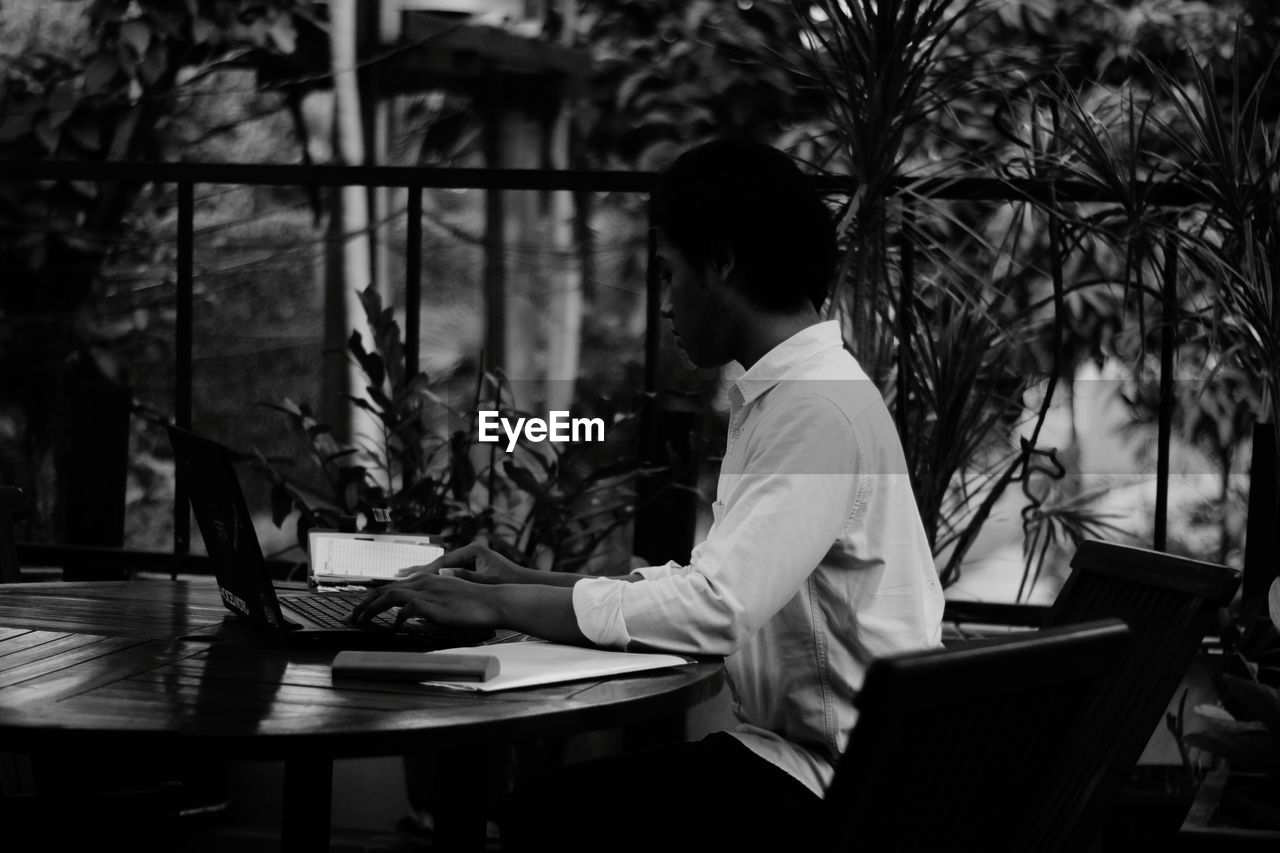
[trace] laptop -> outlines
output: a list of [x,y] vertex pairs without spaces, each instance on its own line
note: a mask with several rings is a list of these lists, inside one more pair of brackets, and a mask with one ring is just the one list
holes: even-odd
[[277,595],[234,468],[232,452],[222,444],[177,427],[167,427],[177,466],[187,482],[191,505],[212,564],[223,603],[231,611],[279,641],[324,646],[338,649],[399,648],[424,650],[479,645],[495,635],[488,629],[415,630],[413,624],[400,631],[394,630],[394,611],[385,611],[366,626],[352,626],[341,621],[365,594],[310,591]]

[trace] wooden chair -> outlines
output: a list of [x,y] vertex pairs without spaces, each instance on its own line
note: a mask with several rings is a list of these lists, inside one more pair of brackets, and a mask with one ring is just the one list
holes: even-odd
[[[18,560],[15,537],[14,520],[25,512],[25,495],[19,487],[0,485],[0,583],[17,583],[22,579]],[[4,752],[0,751],[0,799],[28,795],[34,788],[34,779],[30,759],[26,754]],[[0,816],[4,810],[0,808]]]
[[832,850],[923,851],[979,849],[1018,851],[1035,849],[1024,845],[1029,820],[1043,804],[1046,789],[1067,745],[1062,735],[1081,711],[1091,705],[1104,678],[1124,655],[1129,630],[1116,619],[972,643],[962,648],[915,653],[876,660],[870,666],[858,698],[859,716],[825,799]]
[[1027,849],[1046,852],[1087,850],[1097,840],[1111,806],[1163,716],[1207,631],[1213,628],[1218,609],[1228,605],[1240,582],[1240,574],[1231,568],[1128,546],[1089,540],[1081,544],[1071,563],[1072,571],[1047,617],[1047,627],[1059,627],[1091,620],[1117,618],[1129,625],[1133,640],[1090,707],[1083,712],[1072,733],[1071,760],[1056,780],[1052,795]]
[[21,572],[17,553],[14,520],[24,514],[26,508],[25,495],[19,487],[0,485],[0,583],[15,583],[21,581]]

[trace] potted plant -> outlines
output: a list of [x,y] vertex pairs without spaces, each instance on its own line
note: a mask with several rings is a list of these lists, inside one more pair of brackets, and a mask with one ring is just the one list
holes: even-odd
[[364,394],[349,400],[369,415],[373,433],[342,444],[307,406],[288,400],[267,406],[284,415],[302,447],[301,458],[255,457],[253,468],[270,481],[273,521],[280,527],[296,512],[297,542],[305,549],[309,529],[342,527],[433,534],[449,547],[458,547],[484,535],[494,548],[525,564],[556,570],[618,572],[612,561],[629,567],[630,547],[615,555],[602,554],[600,547],[624,531],[635,512],[634,481],[646,472],[636,460],[636,414],[603,399],[592,406],[606,425],[602,442],[561,444],[520,440],[512,450],[478,440],[477,413],[482,409],[496,410],[509,419],[528,415],[513,407],[510,391],[500,376],[480,375],[469,410],[454,407],[424,373],[407,369],[398,325],[372,286],[360,294],[374,341],[371,349],[355,331],[347,345],[368,380]]
[[1222,630],[1223,656],[1218,676],[1221,704],[1198,706],[1194,709],[1205,721],[1205,730],[1185,735],[1186,744],[1205,750],[1222,759],[1222,764],[1207,776],[1182,828],[1185,836],[1222,843],[1280,842],[1280,578],[1271,583],[1265,607],[1246,605]]

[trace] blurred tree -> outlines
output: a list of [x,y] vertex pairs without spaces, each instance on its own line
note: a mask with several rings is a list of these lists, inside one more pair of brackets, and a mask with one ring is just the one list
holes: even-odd
[[[186,92],[226,67],[295,52],[301,31],[318,29],[305,0],[269,0],[251,5],[233,0],[190,0],[180,3],[151,0],[98,0],[73,4],[84,16],[83,29],[71,30],[69,15],[58,16],[57,43],[28,42],[0,65],[0,160],[142,161],[159,158],[168,120],[178,109]],[[53,458],[73,420],[87,417],[66,379],[72,367],[90,387],[101,387],[104,379],[83,348],[72,310],[83,303],[146,182],[13,181],[0,182],[0,371],[0,409],[21,437],[21,448],[7,457],[20,468],[0,473],[31,488],[44,515],[61,515],[36,486],[36,471],[59,468]]]
[[589,150],[602,161],[647,169],[660,168],[680,150],[715,136],[752,135],[794,150],[812,132],[807,123],[820,117],[825,96],[792,68],[795,52],[801,48],[801,21],[788,3],[768,0],[585,0],[579,22],[580,37],[589,45],[598,65],[593,98],[582,118],[583,138]]

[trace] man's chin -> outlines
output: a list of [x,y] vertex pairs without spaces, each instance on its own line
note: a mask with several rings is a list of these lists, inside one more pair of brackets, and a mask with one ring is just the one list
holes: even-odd
[[698,351],[691,351],[686,341],[677,334],[675,338],[675,345],[686,362],[696,369],[713,369],[722,367],[733,359],[725,358],[720,359]]
[[724,358],[712,358],[700,354],[696,357],[685,349],[682,353],[687,361],[694,367],[698,369],[717,369],[729,364],[732,359]]

